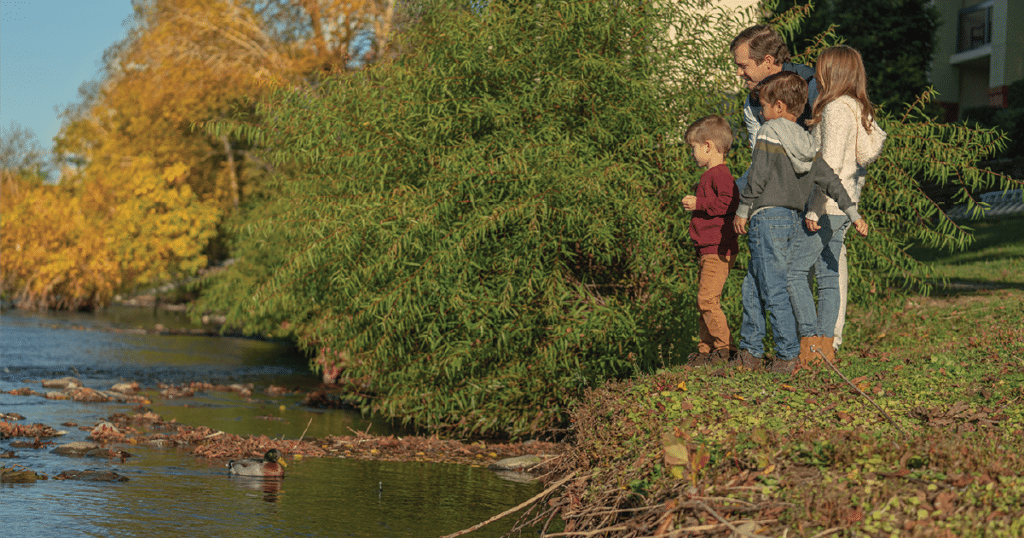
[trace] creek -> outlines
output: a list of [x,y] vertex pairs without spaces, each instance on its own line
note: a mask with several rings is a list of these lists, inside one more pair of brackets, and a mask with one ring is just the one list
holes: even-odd
[[[0,439],[0,453],[13,452],[13,457],[0,459],[0,466],[20,465],[52,478],[31,483],[0,483],[0,534],[8,537],[99,536],[109,537],[254,536],[436,537],[462,530],[520,503],[541,491],[539,483],[508,481],[485,468],[451,464],[360,461],[337,458],[290,460],[284,480],[265,480],[228,476],[224,461],[199,458],[182,449],[135,445],[119,447],[132,454],[125,461],[65,456],[52,453],[53,446],[13,449],[12,443],[26,438]],[[160,325],[170,329],[190,326],[181,314],[142,308],[114,307],[100,314],[3,311],[0,315],[0,413],[16,413],[25,417],[19,424],[43,424],[68,433],[50,440],[59,444],[86,440],[89,432],[66,424],[90,427],[114,413],[138,413],[135,403],[85,403],[9,393],[26,386],[42,394],[41,380],[73,376],[90,388],[107,391],[115,382],[136,381],[152,396],[147,407],[167,420],[244,435],[307,439],[362,431],[377,435],[400,434],[381,422],[347,410],[319,410],[301,405],[302,391],[316,388],[319,380],[308,371],[307,359],[289,345],[278,342],[229,337],[162,335],[139,330]],[[167,400],[159,398],[157,384],[180,384],[194,381],[218,384],[251,383],[256,387],[250,399],[231,392],[198,393],[194,398]],[[129,480],[122,482],[96,482],[51,479],[68,470],[113,471]],[[478,538],[500,536],[510,528],[515,515],[467,535]],[[299,390],[280,397],[271,396],[260,390],[272,384]]]

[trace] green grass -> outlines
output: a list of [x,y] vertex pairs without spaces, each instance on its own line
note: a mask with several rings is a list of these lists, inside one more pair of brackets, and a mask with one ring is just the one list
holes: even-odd
[[915,259],[933,265],[937,277],[957,281],[983,282],[995,284],[1018,285],[1024,284],[1024,216],[998,220],[970,222],[966,224],[974,230],[974,241],[966,251],[950,254],[939,249],[930,249],[919,247],[911,249],[910,253]]
[[925,251],[916,252],[949,279],[1008,284],[997,289],[966,291],[946,290],[942,296],[905,298],[850,310],[848,326],[857,332],[852,344],[840,351],[842,377],[825,366],[790,377],[732,369],[672,368],[626,382],[610,383],[591,392],[573,413],[575,440],[561,471],[579,476],[554,505],[572,531],[610,530],[601,536],[652,536],[680,529],[700,530],[724,536],[732,532],[728,524],[763,536],[1024,536],[1024,342],[1024,294],[1022,218],[977,224],[978,239],[969,251],[945,256]]

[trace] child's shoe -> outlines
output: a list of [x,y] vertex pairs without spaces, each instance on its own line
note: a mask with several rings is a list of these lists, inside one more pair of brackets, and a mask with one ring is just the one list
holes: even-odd
[[788,375],[792,375],[798,368],[800,362],[799,358],[787,360],[776,358],[769,364],[768,369],[770,372]]
[[724,366],[730,362],[733,354],[733,351],[727,348],[724,348],[713,351],[710,355],[709,360],[710,365],[715,366]]
[[694,352],[688,355],[687,360],[685,366],[694,367],[704,366],[710,364],[711,353]]
[[734,356],[732,361],[731,361],[734,366],[741,366],[753,370],[760,370],[764,369],[764,362],[762,358],[754,356],[752,353],[744,349],[740,349]]

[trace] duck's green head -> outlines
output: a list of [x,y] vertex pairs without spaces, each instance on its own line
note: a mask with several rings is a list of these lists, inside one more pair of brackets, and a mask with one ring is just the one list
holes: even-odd
[[288,467],[281,453],[276,449],[272,449],[267,451],[263,458],[265,462],[276,463],[284,467]]

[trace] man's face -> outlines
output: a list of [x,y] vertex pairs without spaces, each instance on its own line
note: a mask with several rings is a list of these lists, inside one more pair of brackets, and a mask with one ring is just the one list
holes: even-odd
[[764,60],[759,64],[754,61],[750,56],[749,43],[745,42],[736,47],[733,53],[734,63],[737,68],[737,76],[743,79],[748,89],[752,89],[762,80],[775,72],[781,70],[781,66],[776,66],[772,56],[765,56]]

